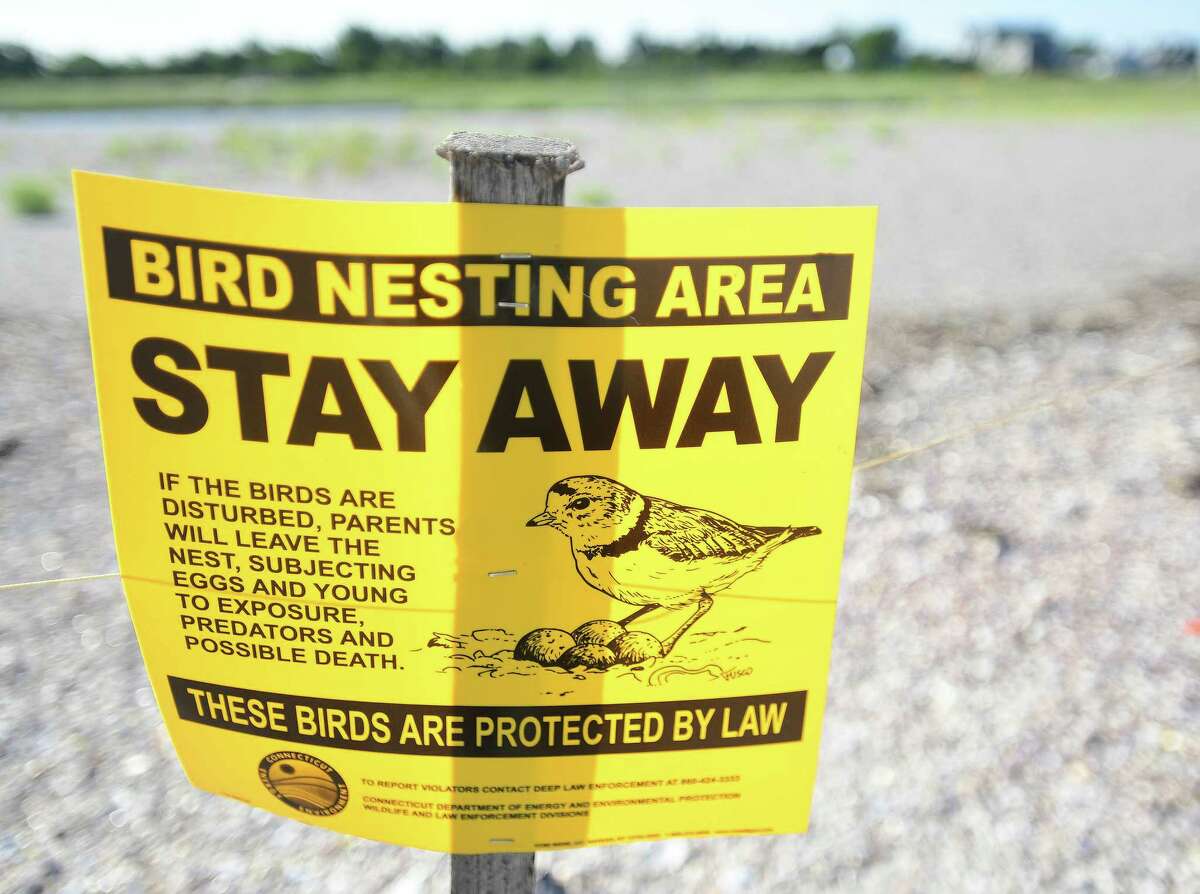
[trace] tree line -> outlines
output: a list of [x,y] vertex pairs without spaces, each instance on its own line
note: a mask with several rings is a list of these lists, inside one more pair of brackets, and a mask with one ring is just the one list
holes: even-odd
[[502,38],[455,48],[439,35],[388,35],[360,25],[346,28],[331,46],[321,49],[287,46],[269,47],[255,40],[230,50],[202,49],[156,61],[103,59],[81,53],[52,58],[22,45],[0,42],[0,78],[86,78],[178,75],[311,77],[324,75],[411,72],[529,75],[582,74],[621,69],[648,69],[679,73],[759,69],[816,70],[826,67],[831,48],[836,48],[840,59],[850,58],[857,70],[878,70],[903,67],[913,69],[961,69],[968,64],[948,57],[903,52],[900,30],[886,25],[855,32],[836,32],[819,39],[788,44],[704,37],[672,42],[642,34],[634,36],[622,58],[608,61],[600,55],[594,40],[584,34],[558,46],[541,35]]

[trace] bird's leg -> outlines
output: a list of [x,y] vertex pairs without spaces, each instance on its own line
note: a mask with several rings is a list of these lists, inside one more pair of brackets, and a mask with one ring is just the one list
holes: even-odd
[[700,599],[695,611],[672,635],[662,642],[662,655],[667,655],[684,633],[709,611],[713,604],[713,599],[705,593]]
[[618,622],[623,627],[624,627],[646,614],[661,607],[656,604],[649,604],[644,606]]

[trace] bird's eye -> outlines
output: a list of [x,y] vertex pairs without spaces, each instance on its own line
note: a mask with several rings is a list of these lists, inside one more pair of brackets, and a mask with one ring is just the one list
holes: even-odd
[[580,510],[587,508],[592,501],[586,497],[579,497],[572,501],[569,505],[570,508]]

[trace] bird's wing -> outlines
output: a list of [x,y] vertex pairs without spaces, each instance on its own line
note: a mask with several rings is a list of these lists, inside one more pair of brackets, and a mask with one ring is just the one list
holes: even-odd
[[680,561],[696,560],[708,558],[732,558],[744,555],[760,546],[768,537],[762,530],[741,525],[712,511],[679,505],[663,499],[648,497],[650,509],[645,526],[645,545],[670,558]]

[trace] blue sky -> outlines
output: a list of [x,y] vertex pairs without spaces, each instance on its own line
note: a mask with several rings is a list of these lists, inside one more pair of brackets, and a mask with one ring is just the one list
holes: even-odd
[[167,0],[47,0],[28,2],[15,1],[0,16],[0,40],[23,42],[54,54],[81,50],[108,57],[139,56],[154,58],[199,46],[231,46],[253,37],[271,43],[326,44],[346,23],[361,22],[389,32],[439,32],[458,43],[505,34],[541,32],[562,40],[582,31],[596,36],[606,53],[619,53],[631,34],[641,29],[660,36],[681,37],[704,33],[793,41],[822,34],[834,27],[891,22],[901,25],[911,44],[919,48],[955,49],[967,25],[997,21],[1043,23],[1067,36],[1090,38],[1117,49],[1174,37],[1200,38],[1200,0],[1070,0],[1066,2],[1017,0],[965,3],[937,0],[903,2],[872,0],[810,0],[804,3],[781,0],[693,0],[655,3],[651,0],[606,0],[597,4],[520,0],[516,4],[479,0],[413,3],[354,0],[324,4],[292,0],[208,0],[184,3]]

